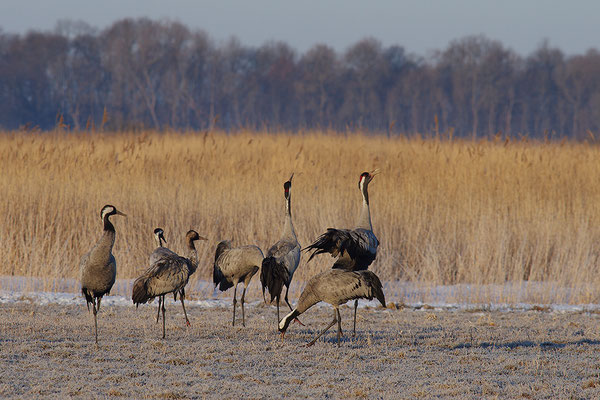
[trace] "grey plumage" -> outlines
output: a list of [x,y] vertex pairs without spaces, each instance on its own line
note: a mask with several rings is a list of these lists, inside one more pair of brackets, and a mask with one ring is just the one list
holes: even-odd
[[339,306],[353,299],[365,298],[371,300],[376,297],[384,307],[385,305],[385,298],[380,280],[373,272],[367,270],[355,271],[347,271],[339,269],[331,269],[317,274],[310,279],[299,298],[296,308],[282,319],[278,326],[283,338],[291,321],[319,302],[323,301],[332,305],[334,309],[334,319],[316,338],[307,344],[309,346],[313,345],[319,337],[337,322],[338,326],[338,347],[342,333]]
[[[330,253],[336,260],[332,268],[348,271],[357,271],[366,270],[376,257],[379,241],[373,232],[370,214],[368,187],[370,181],[379,173],[378,169],[371,172],[363,172],[360,177],[358,186],[363,199],[362,206],[357,225],[355,229],[340,229],[328,228],[327,232],[318,237],[316,241],[303,250],[312,251],[308,261],[309,263],[316,254]],[[358,302],[356,299],[354,310],[354,335],[356,332],[356,313]]]
[[283,232],[281,239],[270,248],[267,253],[267,257],[263,260],[260,277],[262,287],[263,297],[266,303],[265,294],[265,289],[268,289],[272,302],[276,299],[277,313],[277,320],[279,323],[279,304],[282,290],[284,285],[286,286],[285,301],[290,309],[293,310],[288,299],[288,293],[293,275],[299,264],[301,248],[296,236],[292,221],[291,212],[291,189],[293,173],[289,180],[284,183],[284,193],[286,208]]
[[162,308],[163,314],[163,339],[166,335],[165,328],[165,295],[173,292],[175,301],[179,295],[184,313],[186,324],[190,326],[184,302],[185,298],[185,287],[198,265],[198,255],[193,241],[200,240],[207,240],[192,229],[186,233],[186,242],[188,253],[188,258],[182,257],[163,246],[164,234],[162,229],[158,228],[154,231],[158,243],[157,247],[150,256],[150,267],[138,278],[134,282],[132,293],[132,301],[137,306],[152,301],[155,297],[159,297],[157,323]]
[[237,285],[240,281],[244,283],[244,287],[241,299],[242,319],[243,326],[245,326],[245,313],[244,306],[245,294],[250,281],[259,269],[262,263],[264,257],[262,252],[259,247],[253,245],[249,245],[238,247],[233,247],[230,241],[221,241],[217,246],[213,271],[213,282],[222,292],[233,286],[234,287],[233,310],[233,318],[232,325],[235,326],[235,317],[237,300],[236,297]]
[[108,218],[113,215],[119,215],[126,216],[111,205],[105,205],[101,210],[101,218],[103,222],[103,233],[101,237],[91,250],[83,256],[80,262],[80,276],[82,292],[86,299],[86,303],[88,310],[91,303],[94,317],[95,335],[96,344],[98,343],[97,326],[97,313],[100,308],[101,299],[104,295],[109,293],[116,279],[116,261],[112,253],[112,249],[114,244],[116,234],[114,226]]

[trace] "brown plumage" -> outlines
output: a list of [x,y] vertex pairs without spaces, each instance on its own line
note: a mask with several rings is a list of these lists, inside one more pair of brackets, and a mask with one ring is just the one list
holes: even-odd
[[91,250],[83,256],[80,262],[80,273],[82,292],[86,299],[88,310],[91,303],[93,312],[96,344],[98,344],[97,325],[97,314],[100,308],[101,299],[104,295],[109,293],[116,279],[116,261],[112,253],[112,249],[114,244],[116,234],[114,226],[108,218],[113,215],[119,215],[126,216],[111,205],[105,205],[101,210],[101,218],[103,222],[103,233],[101,237]]
[[172,292],[176,301],[179,294],[187,325],[191,326],[184,306],[185,292],[185,286],[188,282],[190,277],[198,267],[198,255],[193,241],[206,239],[193,230],[187,231],[186,240],[189,258],[182,257],[162,246],[162,241],[166,242],[162,229],[158,228],[154,232],[159,245],[150,256],[150,267],[134,282],[132,296],[133,303],[137,305],[152,301],[155,297],[159,297],[157,320],[158,321],[161,309],[163,314],[163,339],[166,335],[165,328],[165,295]]
[[[364,172],[360,175],[358,186],[363,199],[361,210],[356,227],[353,229],[340,229],[328,228],[326,232],[321,235],[310,245],[303,250],[308,251],[313,251],[307,262],[310,262],[315,255],[326,253],[330,253],[336,260],[332,268],[350,271],[355,271],[366,270],[376,257],[379,242],[373,231],[370,214],[369,198],[368,191],[368,185],[379,172],[377,169],[371,172]],[[356,334],[356,315],[358,300],[355,300],[354,315],[353,334]]]
[[282,336],[282,340],[290,322],[314,305],[322,301],[326,302],[332,305],[334,309],[334,319],[320,334],[307,344],[307,346],[313,345],[319,337],[337,322],[338,326],[338,332],[337,337],[339,346],[341,334],[341,318],[338,307],[350,300],[362,298],[370,300],[377,298],[384,307],[385,305],[385,298],[380,280],[373,272],[367,270],[359,271],[346,271],[339,269],[331,269],[317,274],[310,279],[299,298],[296,308],[282,319],[278,326]]
[[262,252],[259,247],[252,245],[248,245],[234,248],[230,241],[221,241],[218,245],[215,254],[215,259],[213,271],[213,282],[222,292],[234,286],[233,311],[233,318],[232,325],[235,326],[235,317],[237,300],[236,297],[237,285],[240,281],[244,283],[244,287],[241,299],[242,319],[243,326],[245,326],[245,316],[244,303],[246,290],[252,278],[260,268],[264,257]]

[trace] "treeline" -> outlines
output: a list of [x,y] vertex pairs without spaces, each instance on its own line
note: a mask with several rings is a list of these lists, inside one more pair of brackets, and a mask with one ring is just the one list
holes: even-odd
[[545,43],[528,56],[522,57],[500,43],[481,36],[472,36],[453,41],[447,47],[424,58],[406,53],[401,46],[384,47],[376,39],[364,39],[340,53],[325,45],[317,45],[300,55],[286,43],[272,42],[257,48],[243,45],[236,38],[219,44],[202,31],[194,31],[177,22],[127,19],[117,22],[101,32],[81,23],[62,21],[54,32],[33,32],[21,35],[0,32],[0,127],[4,129],[32,128],[51,129],[58,125],[72,129],[218,129],[234,130],[239,128],[285,130],[321,129],[440,134],[445,133],[463,137],[492,135],[501,132],[508,135],[586,137],[600,131],[600,53],[594,48],[583,55],[568,56]]

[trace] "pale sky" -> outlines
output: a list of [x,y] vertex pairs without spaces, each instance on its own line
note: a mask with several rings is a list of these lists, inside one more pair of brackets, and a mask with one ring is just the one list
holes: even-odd
[[560,47],[567,55],[580,54],[593,47],[600,48],[600,0],[504,0],[500,1],[482,0],[297,0],[218,0],[214,1],[190,0],[0,0],[0,27],[4,33],[24,33],[30,30],[52,31],[60,19],[82,20],[99,29],[105,28],[115,21],[127,17],[165,18],[178,21],[193,29],[202,29],[218,42],[236,35],[244,45],[259,46],[268,41],[277,40],[284,41],[302,53],[317,43],[326,43],[341,52],[364,37],[374,37],[387,46],[395,44],[402,46],[409,52],[426,56],[433,50],[444,49],[451,40],[474,34],[483,34],[524,55],[529,54],[546,38],[552,46]]

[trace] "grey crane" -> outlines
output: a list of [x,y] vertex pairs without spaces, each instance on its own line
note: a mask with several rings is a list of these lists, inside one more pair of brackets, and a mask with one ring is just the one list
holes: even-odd
[[265,287],[270,292],[271,302],[276,298],[277,312],[277,321],[280,322],[279,305],[282,290],[284,285],[286,286],[285,301],[290,309],[293,310],[288,299],[288,293],[293,275],[299,264],[301,248],[296,236],[292,221],[291,212],[291,190],[293,173],[289,180],[284,183],[285,210],[286,212],[282,237],[268,250],[266,258],[262,261],[262,267],[260,277],[262,287],[263,297],[266,303],[265,294]]
[[[348,271],[359,271],[368,269],[369,265],[375,260],[379,243],[378,239],[373,232],[370,213],[368,190],[368,186],[372,179],[379,173],[378,169],[371,172],[363,172],[360,176],[358,185],[363,199],[361,211],[359,215],[358,222],[354,229],[340,229],[328,228],[326,233],[321,235],[310,245],[303,250],[313,251],[308,261],[309,263],[316,254],[328,253],[337,258],[332,268]],[[356,314],[358,303],[358,298],[354,304],[354,323],[353,335],[356,335]]]
[[239,247],[233,247],[231,241],[225,240],[218,243],[215,255],[215,259],[213,271],[213,282],[222,292],[234,286],[233,311],[233,315],[232,326],[235,326],[235,317],[237,300],[236,297],[237,286],[240,281],[244,282],[244,287],[241,299],[242,321],[242,325],[245,326],[245,318],[244,303],[246,290],[252,278],[257,272],[262,264],[264,256],[260,248],[254,245],[247,245]]
[[[178,260],[179,255],[164,246],[163,242],[167,243],[164,234],[164,230],[161,228],[156,228],[154,231],[157,247],[151,254],[149,258],[149,264],[151,267],[142,275],[146,275],[154,265],[156,265],[164,260],[170,259],[171,260]],[[161,295],[158,295],[158,302],[156,323],[158,322],[160,317],[161,305],[163,303],[163,299]],[[197,260],[197,255],[195,251],[195,245],[191,251],[190,260]],[[139,296],[145,297],[144,293],[145,293],[141,286],[138,286],[137,292]],[[182,298],[182,305],[186,319],[186,323],[189,327],[189,323]],[[148,302],[153,302],[153,297],[145,300]],[[173,292],[176,300],[177,292]],[[200,239],[206,240],[204,237]],[[184,293],[183,299],[185,296],[185,291]],[[142,281],[140,276],[140,282]],[[141,285],[141,283],[137,284]],[[135,289],[135,282],[134,287]]]
[[322,301],[326,302],[332,305],[334,309],[334,317],[332,322],[306,346],[312,346],[316,341],[320,337],[337,322],[338,326],[337,341],[339,346],[342,333],[339,306],[353,299],[365,298],[371,300],[375,297],[385,306],[385,299],[380,279],[372,272],[367,270],[353,271],[348,271],[341,269],[330,269],[313,276],[308,282],[300,296],[296,308],[283,318],[279,324],[282,340],[291,321],[295,319],[314,305]]
[[165,241],[163,229],[157,228],[154,232],[159,245],[150,256],[150,267],[138,278],[134,282],[132,293],[132,301],[137,306],[152,301],[155,297],[159,298],[157,322],[162,308],[163,320],[163,340],[166,336],[165,321],[165,295],[172,292],[176,301],[179,294],[187,326],[190,324],[184,304],[185,294],[185,286],[188,282],[190,277],[198,267],[198,257],[194,242],[198,240],[208,240],[193,230],[186,232],[186,241],[189,258],[182,257],[161,245]]
[[112,253],[112,249],[115,241],[116,232],[113,224],[110,222],[109,217],[113,215],[127,216],[111,205],[105,205],[101,210],[100,214],[103,222],[103,233],[101,237],[91,250],[83,256],[80,262],[80,273],[82,293],[85,296],[87,308],[91,303],[94,318],[95,336],[96,345],[98,344],[97,321],[97,314],[100,308],[101,299],[104,295],[109,293],[115,281],[116,275],[116,260]]

